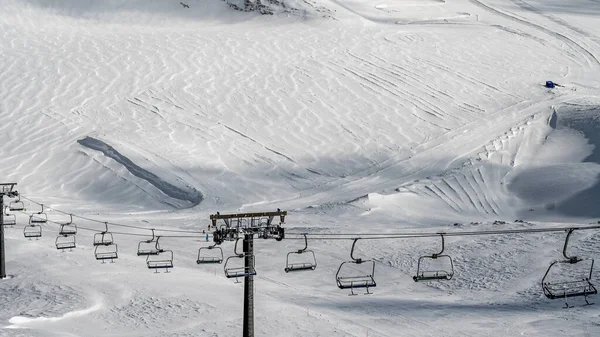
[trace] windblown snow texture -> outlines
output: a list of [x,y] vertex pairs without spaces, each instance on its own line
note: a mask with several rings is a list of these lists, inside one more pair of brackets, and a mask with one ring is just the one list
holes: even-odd
[[140,167],[134,163],[128,158],[124,156],[112,147],[100,140],[88,136],[77,141],[80,144],[91,149],[99,151],[126,167],[129,172],[136,176],[149,182],[165,194],[176,199],[189,201],[194,207],[202,202],[203,198],[202,194],[194,188],[184,189],[177,187],[166,182],[154,174]]

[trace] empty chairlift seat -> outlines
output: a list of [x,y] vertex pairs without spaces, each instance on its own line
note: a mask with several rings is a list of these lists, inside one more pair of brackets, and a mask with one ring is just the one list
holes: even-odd
[[165,269],[165,272],[167,272],[174,267],[173,260],[173,251],[169,250],[162,250],[156,255],[148,255],[146,259],[146,264],[149,269],[154,269],[157,273],[159,269]]
[[71,219],[68,223],[61,224],[59,230],[59,236],[76,235],[77,233],[77,228],[76,224],[73,223],[72,215],[70,215]]
[[154,269],[157,273],[159,269],[163,269],[167,272],[174,267],[173,260],[173,251],[169,250],[166,250],[159,248],[159,244],[160,236],[157,236],[155,243],[155,247],[158,252],[159,253],[155,254],[147,255],[146,262],[148,269]]
[[17,215],[8,213],[8,206],[5,206],[3,220],[1,225],[6,226],[10,226],[12,227],[16,225],[16,216]]
[[76,248],[76,240],[74,235],[59,235],[56,239],[55,244],[57,249],[60,250],[64,251],[68,249],[71,250],[75,248]]
[[234,248],[234,255],[227,258],[224,265],[224,273],[227,278],[236,278],[236,283],[240,283],[239,278],[249,277],[257,275],[255,267],[254,259],[252,259],[253,263],[249,266],[246,266],[246,257],[248,256],[245,252],[241,253],[237,252],[237,245],[240,239],[237,239]]
[[[43,224],[47,223],[48,218],[46,213],[42,211],[32,214],[29,221],[31,223],[39,224]],[[43,206],[42,204],[42,208],[43,210]]]
[[223,261],[223,253],[222,248],[214,246],[202,247],[198,250],[197,264],[221,264]]
[[115,259],[118,259],[118,248],[117,244],[113,243],[106,245],[97,245],[94,252],[96,260],[102,261],[102,263],[105,263],[105,261],[110,260],[111,263],[113,263]]
[[564,260],[557,260],[551,263],[542,280],[542,287],[544,295],[550,299],[563,299],[565,302],[565,308],[570,308],[566,298],[577,297],[584,297],[587,306],[593,304],[588,301],[588,296],[598,294],[597,288],[592,283],[594,260],[589,258],[582,258],[574,256],[568,256],[566,251],[568,246],[569,239],[574,229],[570,229],[567,235],[563,249]]
[[336,274],[336,280],[338,288],[343,289],[351,289],[351,295],[356,295],[353,289],[362,288],[366,288],[366,294],[372,294],[369,289],[377,286],[374,278],[375,268],[375,261],[371,260],[366,260],[359,258],[354,258],[353,253],[354,253],[355,245],[358,240],[358,238],[353,241],[350,255],[352,260],[344,262],[340,265]]
[[445,246],[444,234],[440,234],[442,242],[441,252],[425,256],[419,257],[416,275],[412,277],[415,282],[423,281],[446,280],[450,280],[454,275],[453,261],[451,257],[443,254]]
[[24,203],[20,200],[20,195],[19,195],[16,200],[9,203],[9,210],[12,211],[24,211],[25,209]]
[[307,239],[306,234],[304,234],[305,247],[296,251],[288,253],[286,259],[286,266],[283,270],[287,273],[296,271],[300,271],[315,270],[317,265],[315,254],[312,250],[308,250]]
[[42,228],[40,225],[36,224],[30,224],[26,226],[25,226],[23,231],[24,235],[24,237],[30,239],[34,238],[38,239],[43,236],[42,235]]

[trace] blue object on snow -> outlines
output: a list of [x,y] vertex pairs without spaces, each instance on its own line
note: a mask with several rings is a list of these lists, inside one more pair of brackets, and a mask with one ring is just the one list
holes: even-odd
[[209,239],[209,235],[207,232],[206,236],[206,240],[208,243]]
[[545,87],[550,88],[555,88],[555,84],[551,81],[546,81]]

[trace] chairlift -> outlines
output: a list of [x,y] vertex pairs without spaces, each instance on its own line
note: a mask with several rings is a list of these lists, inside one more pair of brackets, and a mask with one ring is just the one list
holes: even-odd
[[94,252],[96,260],[102,261],[104,264],[106,260],[110,260],[111,263],[114,263],[114,260],[118,258],[118,248],[117,244],[113,243],[105,245],[96,245],[95,251]]
[[25,207],[23,201],[20,200],[20,196],[21,195],[17,196],[17,200],[9,202],[9,210],[12,211],[24,211],[25,209]]
[[48,219],[47,215],[44,211],[44,205],[42,204],[40,204],[41,208],[42,208],[40,212],[35,213],[30,216],[30,221],[29,219],[30,224],[33,223],[40,224],[47,223]]
[[[563,248],[563,255],[566,260],[557,260],[551,263],[542,280],[542,286],[544,295],[550,299],[564,299],[565,303],[565,308],[570,308],[566,298],[583,296],[587,306],[594,304],[589,302],[587,297],[598,293],[597,289],[591,282],[593,272],[594,260],[590,258],[582,258],[574,256],[569,256],[566,251],[568,246],[569,238],[575,229],[571,228],[567,234]],[[586,274],[576,278],[570,276],[566,279],[554,281],[546,281],[551,270],[558,270],[560,266],[573,266],[583,261],[590,261],[590,268],[588,274],[586,268]]]
[[16,215],[14,214],[9,214],[8,211],[9,207],[5,205],[4,209],[4,213],[3,220],[1,225],[5,226],[9,226],[14,227],[16,224]]
[[[359,238],[355,238],[353,242],[350,254],[352,261],[343,262],[340,266],[336,274],[336,280],[339,289],[351,289],[351,295],[358,295],[354,293],[354,288],[366,288],[366,292],[365,295],[370,294],[369,288],[376,287],[376,283],[374,279],[375,265],[375,261],[371,260],[366,260],[359,258],[355,258],[353,255],[355,245]],[[362,267],[363,271],[357,275],[356,266],[366,266],[367,268]]]
[[[305,248],[292,252],[288,252],[286,259],[286,266],[284,269],[285,273],[297,271],[315,270],[317,265],[315,254],[312,250],[308,250],[307,240],[307,236],[308,235],[304,234]],[[308,255],[308,257],[301,260],[296,260],[296,258],[290,259],[290,255],[294,256],[298,255],[304,257]]]
[[69,214],[71,220],[67,223],[61,224],[60,227],[59,231],[59,235],[65,236],[66,235],[76,235],[77,233],[77,227],[73,222],[73,218],[72,214]]
[[223,261],[223,250],[215,244],[207,247],[201,247],[198,252],[197,264],[221,264]]
[[76,240],[74,235],[59,235],[56,239],[55,244],[57,249],[60,250],[65,251],[66,249],[73,250],[73,248],[76,248]]
[[[421,256],[418,261],[417,274],[412,278],[416,282],[422,281],[445,280],[449,280],[453,278],[454,272],[453,262],[452,258],[448,255],[443,254],[445,246],[444,234],[440,234],[442,242],[441,252],[426,256]],[[423,261],[442,261],[447,261],[446,265],[450,267],[448,269],[423,270]]]
[[159,248],[159,242],[160,236],[157,236],[155,243],[155,247],[159,254],[151,255],[147,255],[146,262],[148,269],[154,269],[157,274],[159,269],[165,269],[166,274],[169,272],[169,268],[173,268],[173,250],[166,250]]
[[114,243],[113,236],[108,230],[108,224],[109,223],[105,222],[105,231],[98,233],[94,234],[94,238],[93,245],[96,246],[106,246],[110,245]]
[[[237,238],[234,248],[234,255],[227,258],[225,262],[224,269],[225,276],[228,278],[236,278],[236,283],[240,283],[239,278],[254,276],[258,273],[256,273],[254,262],[251,266],[245,267],[245,258],[247,257],[247,253],[244,252],[240,253],[237,252],[237,247],[239,240]],[[231,262],[237,259],[242,259],[243,266],[232,266]]]
[[23,231],[24,235],[24,237],[29,239],[36,238],[36,240],[42,237],[42,228],[40,225],[36,224],[30,224],[26,226],[25,226]]
[[155,236],[154,229],[151,229],[152,233],[152,237],[151,239],[142,241],[138,243],[138,247],[137,254],[139,256],[158,255],[159,253],[160,248],[157,241]]

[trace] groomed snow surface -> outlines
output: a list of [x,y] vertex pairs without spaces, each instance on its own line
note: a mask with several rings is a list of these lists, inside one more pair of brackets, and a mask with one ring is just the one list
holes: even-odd
[[[206,230],[210,213],[288,210],[285,228],[290,233],[377,233],[459,231],[581,226],[600,220],[600,178],[600,1],[592,0],[309,0],[271,4],[274,15],[235,11],[220,0],[186,0],[187,9],[176,0],[0,0],[0,181],[17,182],[20,194],[48,207],[94,219],[145,228],[111,227],[112,232],[151,235],[149,228],[194,231]],[[308,240],[319,262],[315,271],[285,274],[285,254],[303,247],[302,240],[256,240],[255,336],[416,336],[600,336],[600,305],[584,306],[584,298],[570,298],[571,309],[562,309],[564,302],[543,297],[540,281],[550,263],[560,258],[566,232],[446,238],[446,253],[454,258],[455,274],[451,281],[413,282],[419,256],[438,252],[440,239],[358,240],[355,255],[376,260],[374,295],[351,296],[336,287],[334,275],[340,263],[349,259],[351,240]],[[46,223],[40,241],[22,238],[28,215],[16,212],[17,226],[5,228],[8,278],[0,281],[0,336],[241,336],[243,287],[224,277],[222,265],[197,266],[197,249],[211,244],[203,238],[161,238],[161,246],[175,253],[173,272],[153,274],[135,251],[143,237],[115,234],[120,256],[113,264],[94,260],[93,232],[82,229],[104,230],[104,224],[78,219],[77,249],[63,253],[54,247],[58,226]],[[577,256],[599,258],[600,231],[574,231],[568,251]],[[584,278],[588,265],[576,264],[555,277]],[[56,222],[68,222],[66,215],[50,210],[47,217]],[[40,210],[38,205],[24,199],[28,214]],[[233,255],[233,242],[223,243],[224,256]],[[546,79],[561,85],[553,89],[544,88]]]

